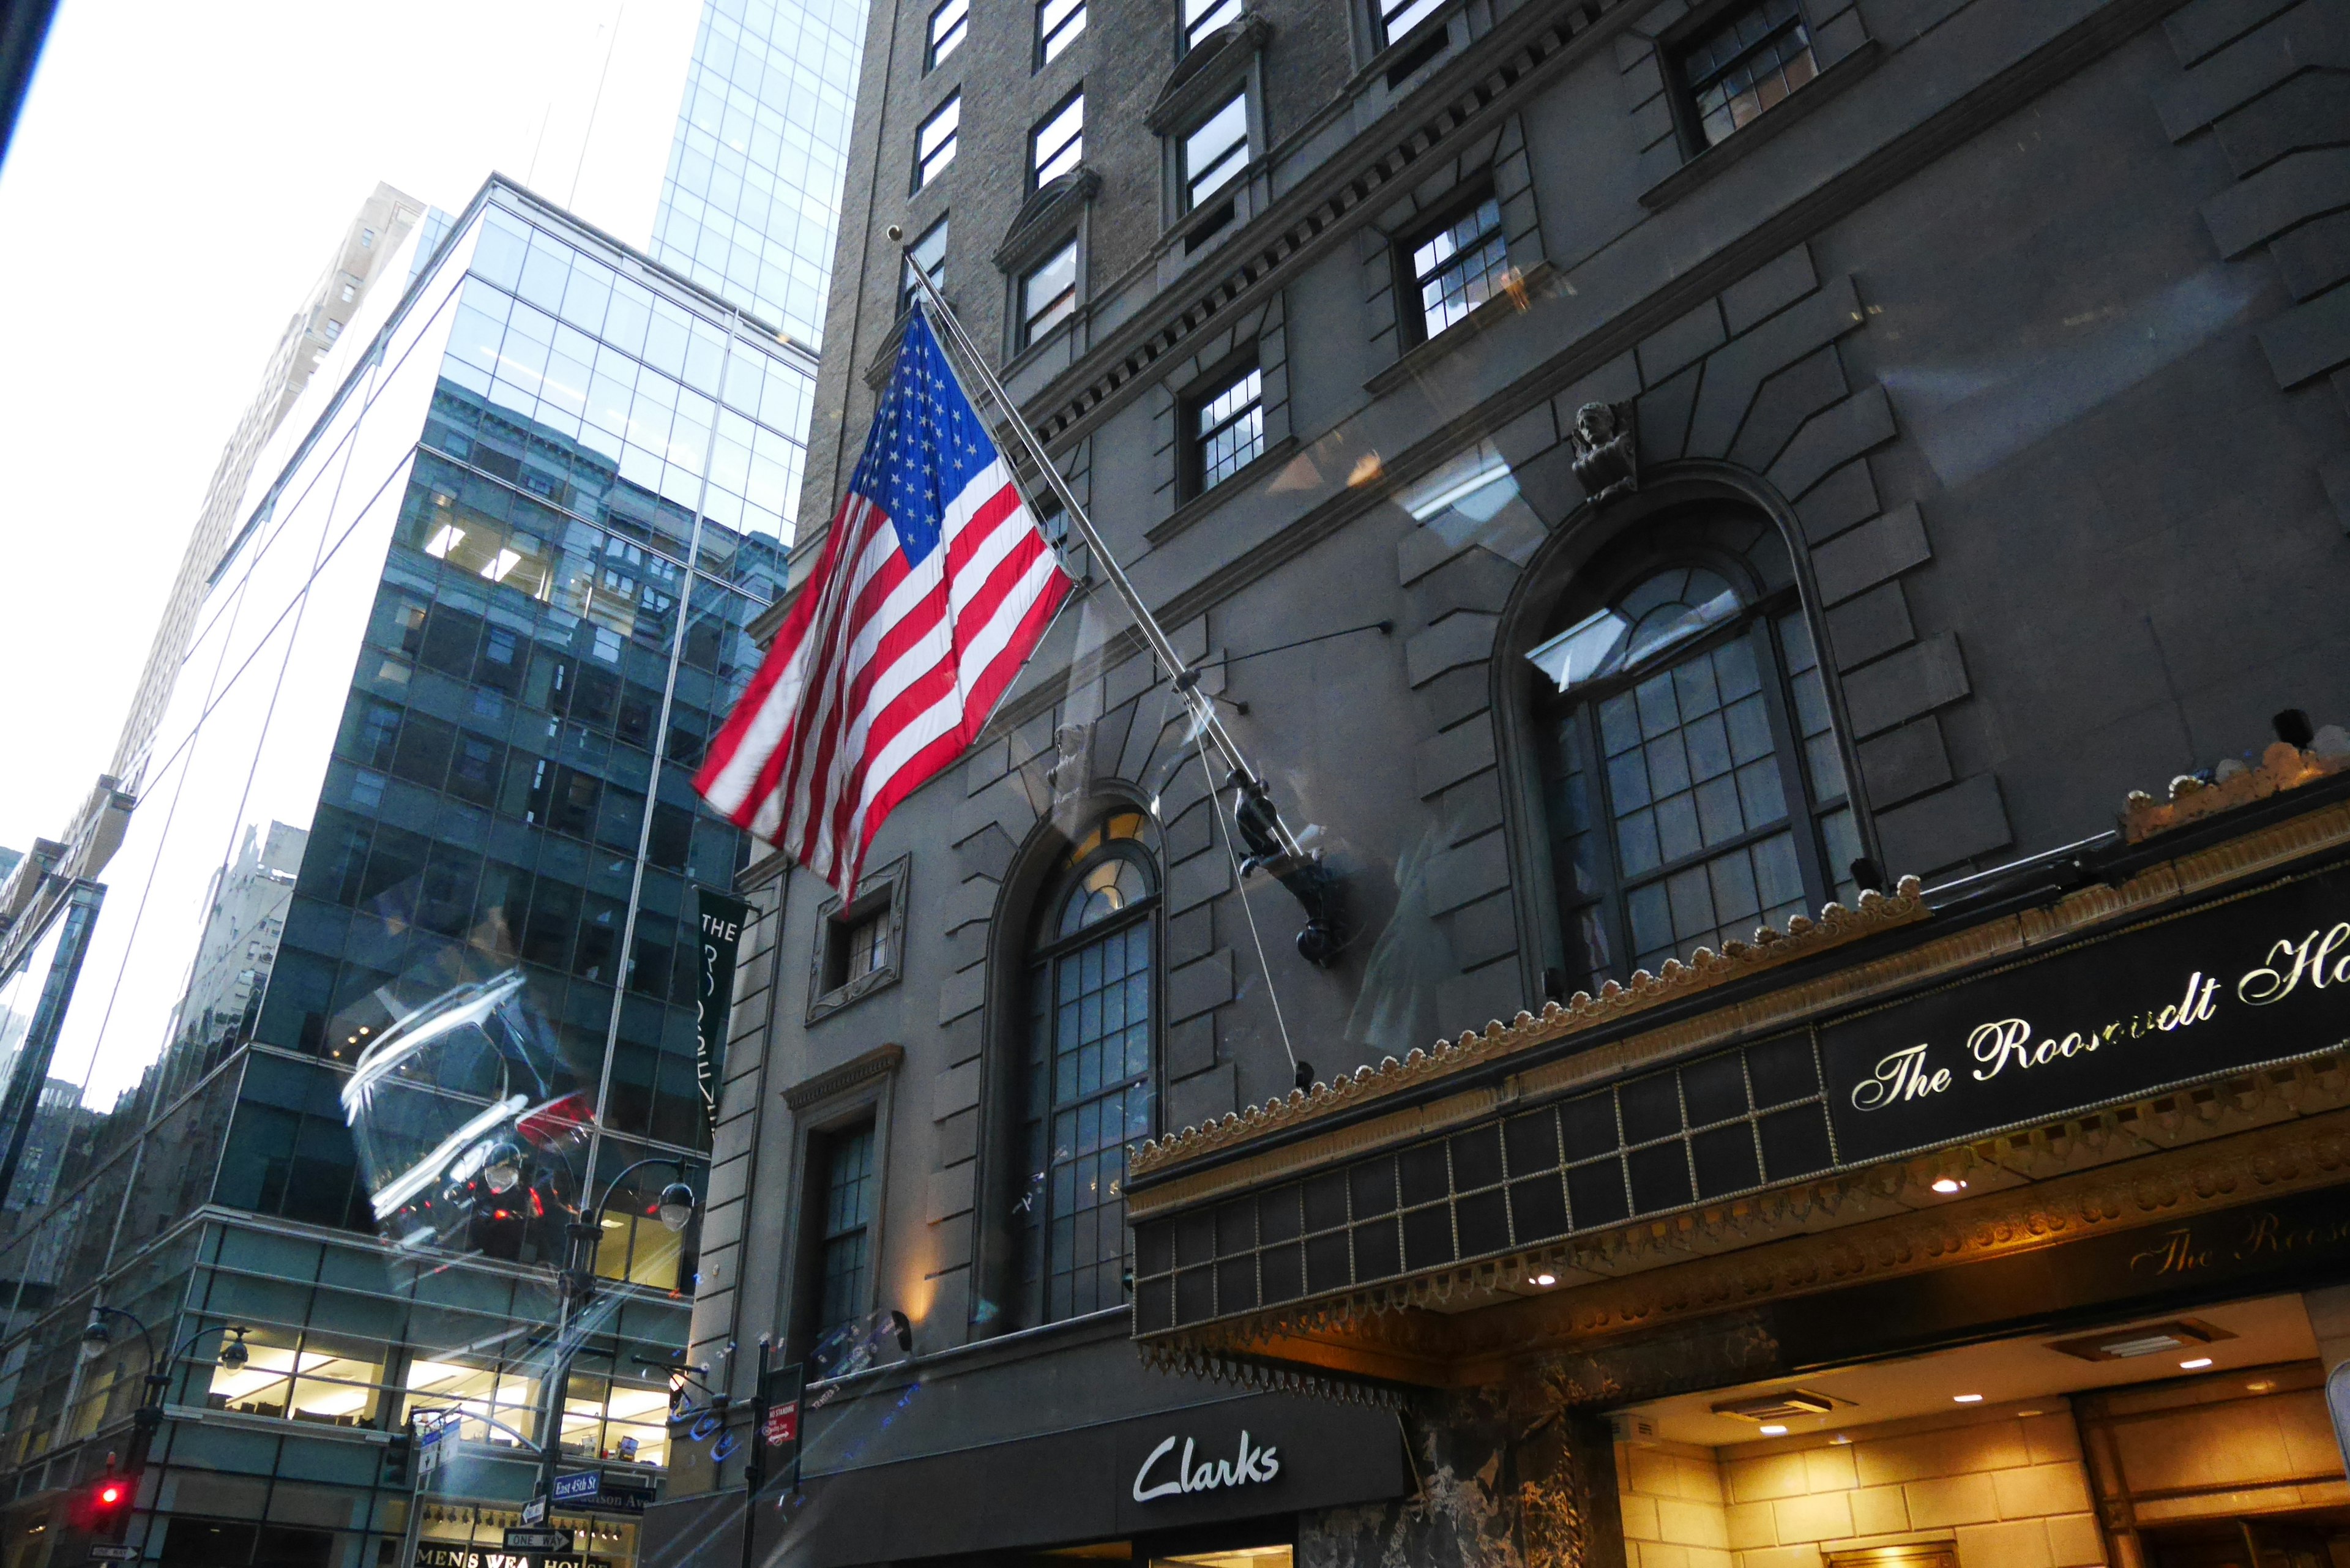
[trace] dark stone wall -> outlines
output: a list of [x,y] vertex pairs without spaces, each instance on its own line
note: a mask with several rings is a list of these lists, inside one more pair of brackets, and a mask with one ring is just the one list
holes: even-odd
[[[1828,655],[1871,847],[1890,873],[1947,878],[2109,828],[2126,794],[2264,743],[2274,711],[2350,717],[2350,0],[1807,0],[1827,75],[1714,153],[1690,159],[1673,125],[1656,41],[1689,21],[1685,5],[1471,2],[1450,16],[1447,52],[1390,85],[1356,7],[1272,3],[1259,70],[1274,151],[1235,232],[1189,254],[1164,238],[1163,147],[1142,119],[1175,67],[1167,5],[1095,0],[1086,46],[1032,76],[1027,8],[974,7],[959,163],[936,192],[905,196],[912,125],[941,92],[914,70],[927,5],[875,7],[818,406],[801,529],[816,537],[870,412],[869,369],[893,317],[897,265],[879,229],[954,210],[951,294],[983,345],[1002,345],[1009,282],[988,259],[1017,212],[1027,127],[1081,74],[1089,92],[1088,311],[1007,373],[1187,659],[1196,659],[1294,826],[1310,825],[1347,883],[1360,939],[1326,971],[1295,956],[1295,905],[1269,883],[1237,888],[1175,700],[1097,580],[1064,617],[983,742],[889,819],[870,864],[910,857],[903,979],[811,1024],[801,1022],[821,888],[797,876],[782,893],[764,1085],[771,1094],[890,1041],[907,1053],[887,1130],[879,1298],[913,1314],[924,1349],[943,1349],[998,1327],[1011,1061],[1031,895],[1066,832],[1112,800],[1153,808],[1163,871],[1160,1128],[1173,1131],[1288,1089],[1291,1049],[1325,1076],[1532,1006],[1559,942],[1528,766],[1523,652],[1577,564],[1671,495],[1739,497],[1776,546]],[[1534,1421],[1463,1409],[1425,1429],[1425,1491],[1410,1506],[1316,1521],[1301,1545],[1314,1566],[1457,1553],[1462,1561],[1610,1562],[1604,1546],[1548,1549],[1529,1486],[1573,1464],[1531,1458]],[[1483,177],[1502,200],[1520,290],[1428,345],[1398,334],[1388,242]],[[1200,503],[1177,493],[1174,413],[1189,380],[1253,337],[1268,364],[1270,456]],[[1636,407],[1646,498],[1593,511],[1568,467],[1574,412],[1595,399]],[[799,1203],[785,1160],[744,1178],[743,1301],[789,1296],[785,1241]],[[1481,521],[1413,518],[1413,489],[1488,442],[1514,472],[1517,498]],[[1289,653],[1237,659],[1274,644],[1383,619],[1393,624]]]

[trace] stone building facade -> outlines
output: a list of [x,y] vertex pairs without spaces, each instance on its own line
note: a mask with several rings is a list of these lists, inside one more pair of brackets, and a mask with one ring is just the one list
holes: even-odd
[[[2201,1397],[2021,1371],[1978,1412],[1882,1390],[1757,1430],[1658,1404],[1869,1356],[1918,1358],[2184,1308],[2068,1285],[2053,1262],[1968,1318],[1823,1296],[1817,1312],[1890,1314],[1842,1346],[1777,1299],[1828,1290],[1846,1226],[1959,1203],[2000,1209],[1885,1241],[1939,1268],[2095,1231],[2126,1159],[2135,1180],[2270,1188],[2161,1161],[2338,1173],[2334,1080],[2238,1097],[2227,1162],[2187,1137],[2113,1141],[2179,1084],[2259,1068],[2276,1085],[2320,1069],[2341,1013],[2287,1047],[1873,1144],[1847,1126],[1840,1012],[2250,898],[2335,855],[2350,622],[2349,252],[2331,0],[1059,0],[874,7],[864,62],[797,550],[809,560],[861,445],[908,300],[895,225],[997,370],[1343,898],[1345,942],[1312,964],[1297,901],[1250,873],[1181,698],[1071,545],[1083,591],[982,741],[883,827],[855,904],[771,859],[742,888],[757,908],[716,1135],[692,1352],[738,1431],[762,1335],[814,1378],[796,1488],[772,1477],[753,1501],[774,1560],[830,1564],[1121,1543],[1129,1557],[1275,1551],[1323,1566],[1420,1558],[1544,1563],[2204,1562],[2216,1507],[2147,1487],[2114,1437]],[[1749,1153],[1642,1165],[1631,1099],[1610,1100],[1613,1197],[1565,1177],[1555,1223],[1510,1209],[1303,1263],[1214,1225],[1357,1157],[1639,1075],[1726,1043],[1747,1051]],[[2326,1247],[2237,1280],[2276,1432],[2322,1431],[2318,1389],[2340,1331]],[[1310,1425],[1331,1473],[1301,1463],[1286,1489],[1228,1482],[1146,1503],[1128,1463],[1191,1421]],[[2282,1438],[2248,1471],[2274,1533],[2343,1501],[2340,1453]],[[739,1442],[681,1459],[665,1530],[680,1552],[739,1529]],[[1807,1030],[1819,1110],[1765,1129],[1753,1055],[1775,1029]],[[998,1501],[950,1529],[865,1501],[907,1483]],[[2096,1112],[2030,1156],[1983,1151],[2024,1123]],[[1060,1487],[1030,1477],[1076,1432],[1111,1432]],[[1768,1284],[1704,1289],[1677,1270],[1762,1270]]]

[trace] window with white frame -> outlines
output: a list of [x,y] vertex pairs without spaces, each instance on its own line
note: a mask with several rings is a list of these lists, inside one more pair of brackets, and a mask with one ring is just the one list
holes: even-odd
[[1084,96],[1081,90],[1074,93],[1033,130],[1030,138],[1031,189],[1041,188],[1052,181],[1078,168],[1083,161]]
[[1243,13],[1242,0],[1181,0],[1182,48],[1187,52],[1216,30],[1239,19]]
[[1244,369],[1232,370],[1191,400],[1185,432],[1190,449],[1191,492],[1194,496],[1215,487],[1263,452],[1265,444],[1262,369],[1253,362]]
[[1405,38],[1441,8],[1446,0],[1375,0],[1378,9],[1382,45],[1390,46]]
[[1058,57],[1085,32],[1087,18],[1086,0],[1040,0],[1035,8],[1036,63],[1040,67]]
[[917,133],[914,188],[919,191],[932,182],[953,161],[956,155],[960,116],[960,92],[951,95],[919,126]]
[[925,54],[925,70],[933,69],[945,61],[962,43],[967,34],[969,0],[946,0],[930,15]]
[[1501,208],[1496,197],[1484,193],[1467,209],[1407,244],[1403,258],[1415,306],[1405,314],[1408,338],[1431,338],[1462,319],[1507,285],[1511,275]]
[[1182,140],[1180,149],[1184,211],[1196,210],[1244,170],[1250,158],[1247,96],[1245,90],[1238,91]]
[[945,258],[949,231],[947,215],[942,215],[907,249],[903,265],[899,306],[900,312],[910,310],[922,296],[917,275],[927,276],[934,288],[943,293],[945,283]]
[[1021,322],[1020,344],[1023,348],[1034,343],[1073,315],[1077,298],[1078,244],[1073,235],[1066,244],[1023,275],[1020,286]]

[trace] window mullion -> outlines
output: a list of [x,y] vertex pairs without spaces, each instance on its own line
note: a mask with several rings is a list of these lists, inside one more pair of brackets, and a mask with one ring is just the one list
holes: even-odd
[[1828,872],[1822,849],[1817,807],[1813,795],[1804,745],[1794,721],[1784,663],[1771,615],[1756,614],[1748,629],[1762,672],[1766,711],[1781,767],[1783,791],[1787,795],[1788,825],[1801,828],[1793,835],[1809,909],[1816,911],[1834,897],[1835,879]]

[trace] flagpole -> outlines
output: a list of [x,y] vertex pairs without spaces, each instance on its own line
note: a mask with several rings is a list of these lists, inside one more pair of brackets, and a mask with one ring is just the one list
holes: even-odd
[[[1099,534],[1022,412],[995,375],[924,269],[917,264],[910,267],[924,296],[1013,429],[1159,659],[1168,668],[1174,683],[1246,794],[1263,785],[1218,716],[1212,700],[1198,690],[1199,675],[1179,653]],[[1284,856],[1304,857],[1303,848],[1275,811],[1270,826]],[[902,228],[892,223],[885,232],[904,254]]]
[[[1180,655],[1022,413],[924,268],[911,261],[901,226],[890,223],[884,232],[900,252],[926,300],[1043,476],[1173,682],[1200,727],[1197,733],[1213,745],[1231,771],[1222,785],[1239,792],[1232,817],[1252,852],[1239,874],[1262,865],[1295,897],[1308,918],[1296,940],[1301,955],[1319,968],[1334,962],[1345,940],[1336,878],[1295,837],[1271,799],[1267,784],[1253,771],[1221,720],[1211,697],[1199,690],[1200,674]],[[1221,787],[1210,777],[1211,802]]]

